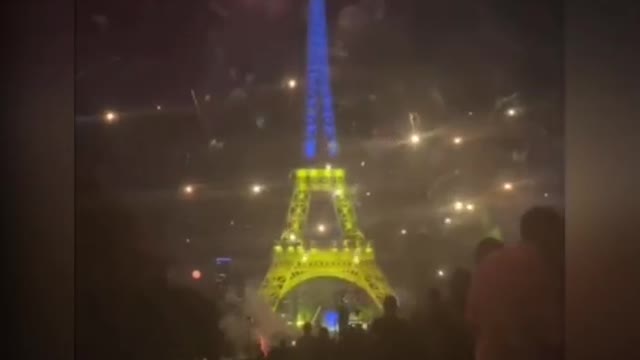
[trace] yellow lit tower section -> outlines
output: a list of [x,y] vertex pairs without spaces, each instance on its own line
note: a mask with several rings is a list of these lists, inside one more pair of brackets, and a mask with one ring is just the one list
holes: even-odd
[[[302,168],[294,171],[294,187],[284,231],[274,246],[272,262],[261,288],[262,294],[274,310],[291,291],[303,283],[317,278],[335,278],[354,284],[366,292],[380,309],[384,298],[393,292],[375,260],[375,251],[359,229],[355,210],[347,182],[345,169],[326,167],[320,168]],[[304,154],[309,163],[314,163],[317,159],[319,143],[326,143],[326,147],[321,149],[328,158],[336,158],[339,150],[336,134],[329,71],[325,4],[325,0],[310,0],[308,19],[307,76],[307,101],[305,127]],[[319,193],[328,194],[332,200],[341,230],[341,239],[331,248],[316,248],[311,246],[304,234],[312,196]]]

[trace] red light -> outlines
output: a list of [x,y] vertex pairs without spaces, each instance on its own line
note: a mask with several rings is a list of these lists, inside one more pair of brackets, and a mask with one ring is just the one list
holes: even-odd
[[202,273],[198,270],[194,270],[192,273],[192,278],[196,280],[200,279],[202,275]]

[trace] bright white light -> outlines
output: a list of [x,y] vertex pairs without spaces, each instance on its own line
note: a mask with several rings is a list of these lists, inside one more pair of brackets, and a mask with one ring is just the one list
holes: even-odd
[[104,118],[105,122],[110,123],[112,123],[116,121],[117,120],[117,116],[115,112],[109,111],[105,113]]
[[256,194],[260,194],[263,191],[264,187],[262,185],[258,184],[254,184],[251,189],[252,193],[258,195]]
[[466,209],[469,211],[473,211],[475,208],[474,204],[469,203],[469,204],[466,205]]
[[452,219],[448,217],[444,219],[444,223],[446,224],[450,224],[452,223]]
[[288,88],[293,89],[297,87],[297,82],[296,80],[292,78],[293,79],[289,79],[287,83]]
[[361,167],[364,167],[366,164],[365,160],[364,162],[363,160],[360,164]]
[[196,280],[200,279],[202,275],[201,271],[197,270],[193,270],[191,276],[192,274],[192,278]]
[[463,209],[464,208],[464,204],[461,202],[459,201],[454,203],[454,209],[457,211],[459,211]]
[[158,110],[162,110],[162,106],[161,105],[157,105],[156,108]]
[[463,142],[463,138],[459,136],[457,136],[452,139],[452,140],[454,144],[459,145]]
[[323,233],[326,231],[326,228],[324,224],[318,224],[317,228],[318,232]]
[[289,235],[289,239],[292,241],[296,240],[296,235],[292,233]]
[[401,232],[402,235],[406,235],[407,234],[407,230],[406,229],[402,229]]
[[188,238],[186,239],[186,243],[190,243],[191,240]]
[[371,192],[366,192],[366,196],[368,197],[371,196]]
[[328,163],[325,165],[325,169],[327,170],[331,170],[332,169],[332,165]]
[[420,143],[421,140],[419,135],[417,134],[412,134],[410,137],[410,142],[415,145],[416,144]]
[[445,274],[444,270],[441,269],[437,271],[438,278],[439,277],[444,277],[445,275]]
[[513,117],[513,116],[517,115],[517,110],[514,108],[508,108],[506,112],[507,116]]
[[292,340],[291,343],[291,345],[295,347],[296,345],[296,340]]
[[192,194],[194,191],[194,187],[191,185],[186,185],[185,187],[184,185],[183,192],[186,194]]
[[509,182],[505,182],[503,185],[503,189],[506,191],[510,191],[513,190],[513,184]]

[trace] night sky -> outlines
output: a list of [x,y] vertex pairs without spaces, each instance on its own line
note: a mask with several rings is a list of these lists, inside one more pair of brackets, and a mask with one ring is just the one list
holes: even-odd
[[[302,120],[304,101],[302,88],[291,92],[282,85],[290,77],[304,80],[306,27],[304,0],[176,0],[106,1],[88,0],[77,3],[76,128],[78,174],[95,180],[123,199],[151,236],[140,245],[186,266],[205,263],[218,256],[236,256],[268,263],[271,244],[281,233],[291,189],[287,173],[302,162]],[[495,217],[514,224],[524,208],[542,202],[562,203],[563,44],[561,4],[549,0],[523,1],[489,0],[374,0],[352,1],[328,0],[333,81],[338,132],[343,151],[339,164],[348,168],[356,194],[360,223],[379,251],[393,262],[412,246],[398,237],[401,228],[427,231],[433,237],[468,241],[449,252],[466,253],[478,238],[472,228],[447,233],[435,228],[447,215],[441,211],[458,195],[490,206]],[[413,149],[406,141],[410,133],[408,112],[420,113],[419,131],[437,135]],[[437,179],[457,169],[466,174],[440,188],[432,198],[425,196]],[[514,181],[519,190],[509,199],[494,191],[503,181]],[[185,201],[179,190],[186,183],[198,184],[197,199]],[[122,118],[115,126],[103,124],[100,117],[105,110],[116,110]],[[257,181],[266,185],[267,191],[256,199],[247,189]],[[450,138],[461,134],[466,139],[462,149],[452,148]],[[503,113],[509,107],[521,109],[523,114],[509,120]],[[461,255],[439,257],[439,262],[458,261]],[[201,111],[197,115],[190,91],[194,90]]]

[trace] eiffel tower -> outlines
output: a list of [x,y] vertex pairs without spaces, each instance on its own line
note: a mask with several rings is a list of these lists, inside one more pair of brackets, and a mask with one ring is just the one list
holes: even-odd
[[[337,278],[358,286],[370,296],[377,307],[381,309],[384,298],[393,292],[375,260],[375,251],[359,229],[354,207],[346,178],[346,171],[340,168],[320,167],[308,167],[294,170],[294,188],[288,211],[286,225],[281,237],[276,241],[271,265],[262,284],[261,293],[275,312],[283,298],[302,283],[319,278]],[[308,15],[307,81],[305,133],[303,152],[307,161],[312,164],[318,161],[318,143],[326,143],[326,148],[321,149],[327,158],[335,159],[339,151],[337,139],[329,70],[328,39],[325,0],[310,0]],[[304,238],[304,232],[310,205],[311,195],[318,193],[328,193],[332,200],[341,230],[341,239],[329,248],[318,248],[311,245],[309,240]],[[322,121],[322,136],[318,136],[319,121]]]

